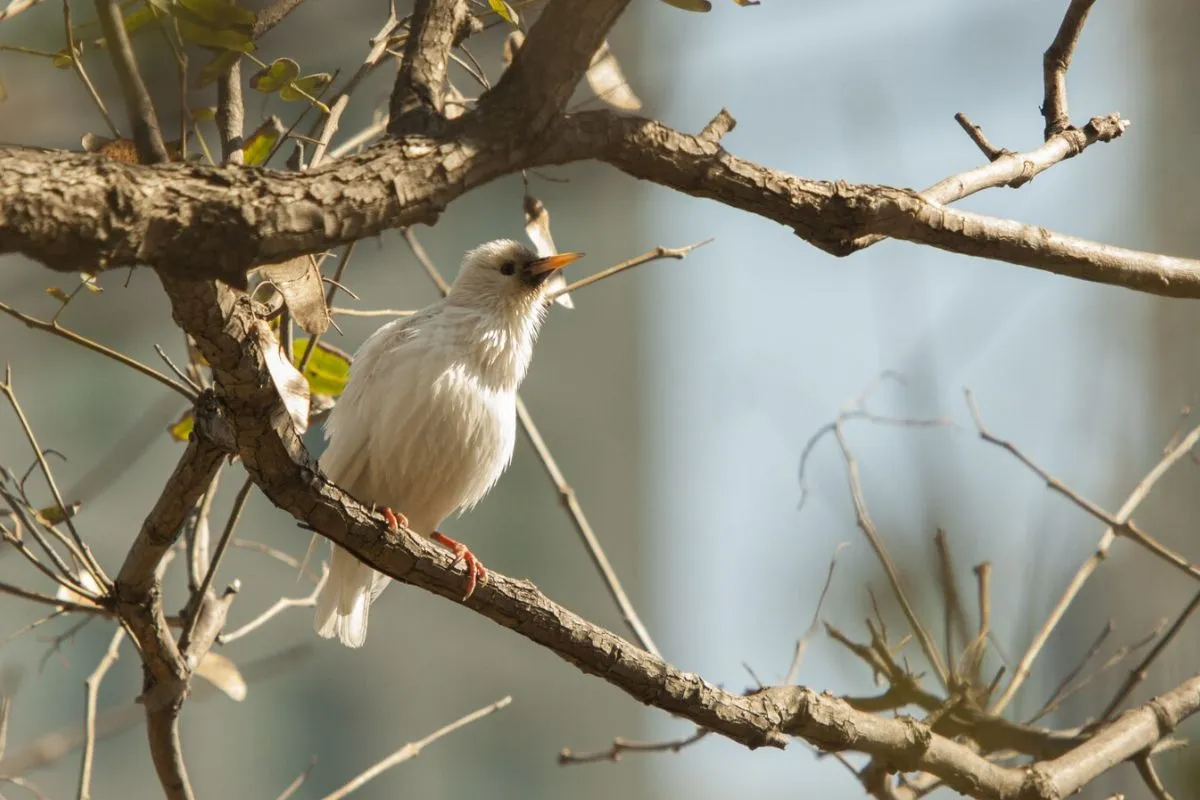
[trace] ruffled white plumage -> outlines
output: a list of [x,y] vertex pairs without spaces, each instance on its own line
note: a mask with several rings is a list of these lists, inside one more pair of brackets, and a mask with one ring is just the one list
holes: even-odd
[[[544,292],[498,291],[496,259],[527,250],[513,241],[492,242],[468,254],[450,295],[409,318],[389,323],[370,336],[356,354],[348,384],[325,425],[329,445],[320,461],[329,478],[362,502],[403,512],[413,531],[429,537],[452,512],[469,509],[487,494],[511,461],[516,435],[515,396],[531,360],[534,342],[545,311]],[[315,628],[320,635],[356,648],[364,644],[370,606],[390,580],[334,545],[329,576],[316,601]]]

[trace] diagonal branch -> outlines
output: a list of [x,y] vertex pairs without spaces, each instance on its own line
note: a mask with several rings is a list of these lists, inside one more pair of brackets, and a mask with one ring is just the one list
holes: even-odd
[[420,133],[435,134],[441,131],[447,121],[443,114],[444,87],[451,49],[457,33],[470,16],[466,0],[416,0],[401,64],[392,92],[389,105],[390,117],[388,132],[393,135]]
[[140,161],[145,164],[166,163],[169,158],[152,101],[139,71],[127,32],[118,0],[95,0],[96,10],[124,96]]

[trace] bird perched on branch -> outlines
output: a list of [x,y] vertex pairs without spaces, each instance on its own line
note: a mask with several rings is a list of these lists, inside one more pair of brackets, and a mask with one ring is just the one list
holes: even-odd
[[[325,427],[329,444],[320,461],[327,476],[361,502],[381,507],[394,528],[402,525],[449,548],[466,567],[466,600],[488,573],[467,547],[436,530],[453,511],[469,509],[485,496],[511,462],[516,436],[516,393],[529,368],[534,344],[551,296],[551,277],[583,254],[565,253],[542,257],[517,241],[497,240],[467,252],[449,295],[411,316],[384,325],[366,340],[355,356],[347,384]],[[369,607],[390,580],[333,544],[329,575],[316,600],[315,629],[324,638],[338,637],[346,646],[359,647],[365,642]]]

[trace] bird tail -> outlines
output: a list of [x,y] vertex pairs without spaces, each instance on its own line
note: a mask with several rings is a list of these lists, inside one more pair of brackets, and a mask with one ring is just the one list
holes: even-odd
[[314,625],[316,632],[324,638],[337,637],[344,645],[354,648],[361,647],[365,642],[370,604],[382,591],[390,579],[376,572],[343,548],[331,544],[332,552],[329,574],[317,597]]

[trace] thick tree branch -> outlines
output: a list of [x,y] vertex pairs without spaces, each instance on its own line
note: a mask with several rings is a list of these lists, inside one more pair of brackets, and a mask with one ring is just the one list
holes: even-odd
[[443,115],[444,88],[451,49],[458,31],[466,22],[470,14],[466,0],[416,0],[401,64],[390,99],[388,132],[393,135],[420,134],[435,135],[442,130],[447,120]]
[[481,108],[496,111],[519,124],[527,136],[538,137],[558,118],[587,70],[594,55],[630,0],[554,0],[547,4],[497,85],[480,100]]
[[[951,209],[906,189],[803,179],[735,157],[711,140],[683,133],[653,121],[598,111],[565,116],[555,129],[547,147],[488,128],[488,118],[473,114],[451,123],[455,136],[440,143],[388,140],[357,156],[300,174],[174,164],[152,169],[108,161],[83,154],[0,148],[0,242],[0,252],[21,252],[63,271],[144,263],[179,276],[218,278],[244,286],[246,267],[325,249],[396,227],[432,221],[449,202],[484,183],[520,169],[599,158],[633,176],[754,213],[792,228],[803,239],[839,257],[860,250],[862,237],[885,236],[1164,296],[1200,298],[1200,261],[1129,250],[1056,233],[1037,226]],[[1014,168],[1003,159],[981,168],[987,175],[964,183],[998,182]]]

